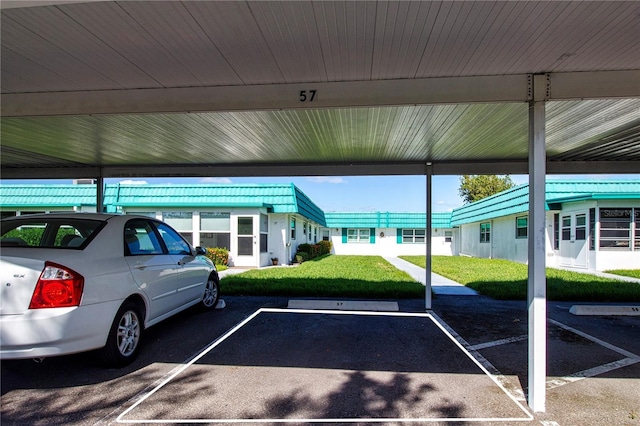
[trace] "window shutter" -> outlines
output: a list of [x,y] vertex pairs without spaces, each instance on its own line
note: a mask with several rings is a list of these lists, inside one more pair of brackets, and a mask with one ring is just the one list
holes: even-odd
[[347,228],[342,228],[342,243],[345,244],[347,243]]
[[397,230],[397,244],[402,244],[402,235],[403,229],[399,228]]
[[375,238],[375,228],[370,228],[370,244],[375,244],[376,239]]

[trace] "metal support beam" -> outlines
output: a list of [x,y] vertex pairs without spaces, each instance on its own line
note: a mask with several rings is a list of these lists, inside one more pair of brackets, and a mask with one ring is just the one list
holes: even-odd
[[[2,95],[2,117],[26,117],[66,115],[205,112],[339,108],[352,107],[509,102],[527,102],[531,100],[531,84],[527,75],[457,77],[364,81],[232,86],[113,90],[99,90],[68,92],[28,93],[7,93]],[[553,83],[553,90],[548,93],[547,100],[628,98],[640,96],[640,70],[622,71],[556,73],[548,74],[549,81]]]
[[528,339],[529,343],[528,360],[528,404],[534,412],[545,412],[546,360],[546,285],[545,262],[545,174],[546,155],[545,144],[545,102],[548,92],[547,75],[535,75],[533,83],[534,98],[529,105],[529,180],[528,269]]
[[425,310],[432,310],[432,239],[432,183],[433,167],[429,162],[426,167],[426,262],[425,269],[426,273],[425,288]]
[[508,76],[488,76],[389,80],[315,83],[173,88],[35,93],[2,94],[2,117],[12,117],[105,114],[209,112],[293,109],[311,109],[353,107],[490,102],[525,102],[529,100],[527,75],[512,75]]
[[104,210],[104,178],[101,172],[96,180],[96,209],[97,213],[102,213]]

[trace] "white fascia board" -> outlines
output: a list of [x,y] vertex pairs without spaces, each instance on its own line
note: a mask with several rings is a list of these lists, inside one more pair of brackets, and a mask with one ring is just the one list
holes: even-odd
[[[383,106],[512,102],[526,102],[531,100],[531,76],[526,74],[517,75],[432,78],[414,79],[235,86],[173,88],[35,93],[3,94],[2,102],[2,117],[14,117],[107,114],[134,114],[155,113],[311,109]],[[558,73],[546,74],[548,78],[547,100],[593,99],[604,98],[628,98],[640,96],[640,70],[619,71]]]
[[630,70],[626,71],[609,71],[587,72],[555,73],[549,74],[549,89],[548,100],[608,99],[615,98],[629,98],[640,97],[640,70]]
[[506,76],[490,76],[338,82],[236,86],[116,90],[9,94],[2,96],[2,117],[9,117],[112,114],[125,114],[246,111],[257,110],[321,109],[332,108],[469,103],[526,102],[529,97],[529,77],[525,75],[510,75]]

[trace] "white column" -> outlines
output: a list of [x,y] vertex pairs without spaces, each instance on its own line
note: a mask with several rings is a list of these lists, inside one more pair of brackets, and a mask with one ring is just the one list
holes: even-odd
[[192,242],[194,247],[201,246],[200,236],[201,232],[200,226],[201,222],[200,217],[200,211],[192,211]]
[[534,75],[533,80],[533,99],[529,104],[529,196],[528,251],[528,329],[529,342],[528,360],[529,364],[528,375],[528,402],[531,409],[536,412],[545,412],[546,358],[546,286],[545,263],[545,190],[546,158],[545,125],[545,101],[547,94],[547,75]]
[[425,268],[426,272],[425,301],[425,310],[432,310],[432,293],[431,295],[432,285],[431,275],[432,269],[432,235],[431,237],[432,229],[432,167],[431,163],[427,163],[426,170],[426,236],[425,234],[426,242],[426,263]]

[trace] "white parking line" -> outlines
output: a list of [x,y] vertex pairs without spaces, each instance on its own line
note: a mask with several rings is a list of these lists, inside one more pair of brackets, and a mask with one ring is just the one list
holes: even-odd
[[548,319],[549,322],[565,330],[578,335],[599,345],[625,356],[626,358],[598,366],[559,378],[548,380],[546,384],[546,389],[552,389],[587,378],[593,377],[640,362],[640,356],[618,347],[588,334],[574,328],[551,319]]
[[476,347],[481,345],[471,345],[454,330],[439,317],[434,313],[430,314],[446,328],[447,332],[461,345],[469,352],[472,357],[482,364],[485,369],[487,370],[494,380],[499,382],[502,388],[506,390],[515,400],[526,403],[526,397],[522,389],[514,389],[510,384],[507,378],[480,353]]
[[468,348],[474,350],[479,350],[511,343],[522,341],[528,339],[528,335],[520,335],[522,336],[517,336],[498,340],[479,344],[473,345]]
[[[229,424],[238,423],[357,423],[368,422],[372,423],[405,422],[467,422],[471,421],[478,422],[529,422],[533,420],[531,413],[475,358],[471,354],[447,329],[446,323],[436,319],[434,314],[423,313],[379,312],[320,310],[280,309],[276,308],[261,308],[210,345],[194,358],[177,369],[163,381],[119,415],[115,422],[120,423],[136,424],[147,423],[162,424],[175,423],[225,423]],[[187,419],[168,419],[164,420],[156,419],[124,419],[127,415],[142,404],[150,397],[199,360],[234,333],[244,326],[262,312],[269,313],[328,314],[335,315],[364,315],[408,317],[420,317],[429,319],[483,371],[515,404],[524,413],[524,417],[508,418],[342,418],[320,419]]]
[[640,355],[635,354],[630,352],[592,336],[581,331],[561,323],[552,319],[548,319],[549,322],[557,326],[573,333],[581,336],[591,341],[609,349],[619,353],[627,357],[640,360]]
[[553,389],[568,384],[587,378],[593,377],[640,362],[640,359],[628,358],[624,358],[624,359],[605,364],[566,376],[565,377],[548,380],[546,384],[546,389]]

